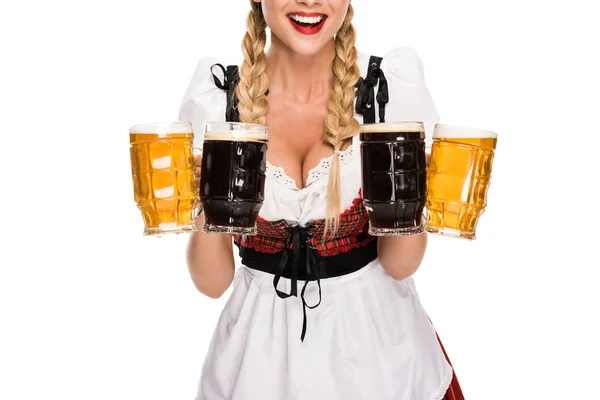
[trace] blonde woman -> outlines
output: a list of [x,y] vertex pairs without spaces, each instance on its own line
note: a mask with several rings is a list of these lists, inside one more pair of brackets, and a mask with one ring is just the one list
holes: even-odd
[[[245,238],[202,233],[203,215],[197,217],[198,232],[190,236],[187,260],[192,281],[201,293],[218,299],[236,281],[220,318],[204,363],[196,400],[417,400],[464,399],[435,331],[421,305],[412,277],[420,265],[426,248],[426,234],[398,237],[375,237],[368,235],[368,218],[361,199],[359,143],[357,135],[360,122],[423,121],[429,133],[439,117],[424,82],[422,63],[411,48],[396,48],[382,58],[356,52],[356,34],[352,24],[353,10],[349,0],[252,0],[242,47],[244,59],[241,66],[224,66],[215,59],[200,60],[181,105],[179,119],[192,121],[200,145],[203,122],[227,120],[266,125],[269,129],[265,199],[258,221],[259,235]],[[237,246],[243,265],[235,272],[233,246]],[[265,50],[268,29],[272,44]]]

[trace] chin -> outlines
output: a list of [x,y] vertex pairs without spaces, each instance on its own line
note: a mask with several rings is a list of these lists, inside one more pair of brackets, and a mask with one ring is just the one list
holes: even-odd
[[290,46],[290,50],[295,54],[302,56],[308,57],[309,56],[314,56],[318,54],[319,52],[323,50],[324,46],[310,45],[296,45],[294,46]]
[[323,40],[323,38],[314,38],[300,39],[293,37],[291,38],[289,37],[282,41],[288,49],[293,53],[302,56],[312,56],[316,55],[324,49],[329,42],[328,40]]

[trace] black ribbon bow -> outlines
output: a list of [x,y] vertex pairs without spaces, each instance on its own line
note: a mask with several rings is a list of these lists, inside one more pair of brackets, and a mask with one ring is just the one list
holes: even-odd
[[[285,299],[292,296],[297,297],[298,293],[298,277],[301,257],[304,250],[305,254],[305,282],[301,292],[301,297],[303,305],[303,324],[301,337],[301,341],[304,341],[307,328],[307,309],[314,309],[320,305],[322,299],[321,295],[320,272],[323,266],[323,261],[321,257],[311,250],[308,244],[309,237],[306,228],[295,225],[291,230],[285,247],[275,273],[273,283],[276,293],[280,298]],[[291,282],[290,293],[281,292],[278,288],[278,284],[288,263],[288,248],[291,243],[292,247]],[[309,280],[316,280],[319,291],[319,301],[314,305],[308,305],[304,296]]]
[[[238,101],[237,97],[235,93],[239,80],[239,68],[235,65],[230,65],[225,68],[222,64],[216,63],[211,66],[211,72],[215,84],[218,88],[227,92],[226,121],[231,122],[239,122]],[[223,83],[220,79],[213,71],[214,67],[217,67],[221,69],[223,77]]]
[[[366,78],[360,78],[356,85],[357,89],[356,113],[363,114],[363,123],[376,123],[374,104],[376,99],[379,106],[379,119],[381,123],[385,122],[385,106],[389,101],[388,83],[383,72],[379,67],[383,58],[372,56],[370,62]],[[375,98],[375,86],[379,83],[377,94]]]

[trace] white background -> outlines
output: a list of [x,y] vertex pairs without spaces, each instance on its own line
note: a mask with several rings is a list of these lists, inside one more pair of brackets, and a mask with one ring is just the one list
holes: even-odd
[[[248,5],[246,0],[183,0],[21,1],[0,5],[0,126],[1,222],[0,233],[0,399],[121,400],[192,400],[211,333],[229,292],[220,300],[206,299],[193,288],[184,260],[186,237],[147,238],[142,236],[142,221],[133,201],[128,148],[128,126],[140,123],[176,119],[181,99],[200,56],[218,56],[225,62],[238,62]],[[359,50],[382,55],[395,46],[413,46],[423,59],[427,81],[444,122],[495,130],[500,135],[486,213],[482,216],[476,242],[431,236],[426,258],[415,277],[422,300],[446,347],[468,400],[600,399],[597,378],[600,372],[599,277],[600,220],[597,201],[599,132],[598,23],[590,1],[458,0],[354,0]]]

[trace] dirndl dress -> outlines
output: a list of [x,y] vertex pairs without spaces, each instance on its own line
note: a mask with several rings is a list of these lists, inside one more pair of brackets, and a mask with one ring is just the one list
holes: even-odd
[[[382,267],[377,257],[376,238],[368,234],[368,217],[361,198],[360,144],[357,135],[347,149],[324,159],[310,171],[308,181],[300,186],[280,168],[267,162],[265,196],[257,224],[258,236],[233,237],[243,264],[237,268],[232,290],[216,326],[202,370],[195,400],[462,400],[463,396],[452,367],[434,328],[421,304],[413,279],[395,280]],[[399,47],[380,59],[360,53],[358,61],[363,76],[357,90],[356,116],[359,122],[375,119],[381,121],[419,120],[425,122],[429,135],[438,115],[425,86],[420,59],[413,49]],[[201,132],[204,121],[235,120],[235,105],[227,101],[235,84],[236,68],[224,68],[213,59],[203,59],[199,64],[181,105],[180,119],[192,121],[196,132]],[[323,240],[324,222],[326,211],[328,173],[333,157],[340,157],[341,215],[337,236]],[[378,100],[380,104],[367,106],[368,102]]]

